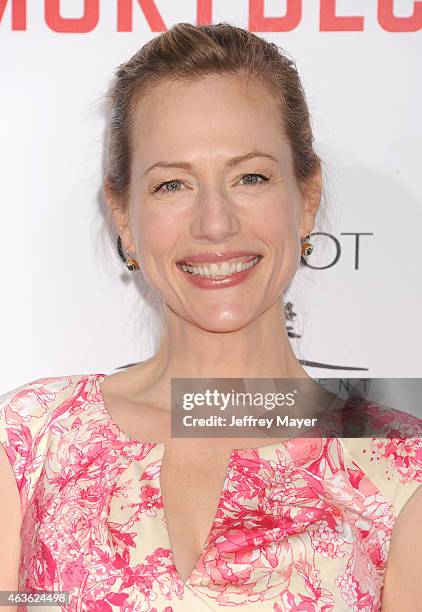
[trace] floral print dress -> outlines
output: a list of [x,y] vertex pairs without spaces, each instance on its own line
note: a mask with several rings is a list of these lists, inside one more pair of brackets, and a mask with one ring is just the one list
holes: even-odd
[[[422,419],[366,401],[363,407],[380,434],[375,438],[309,438],[299,437],[256,448],[232,450],[214,521],[205,545],[189,578],[184,583],[174,565],[160,489],[160,468],[165,448],[164,443],[141,442],[128,436],[111,419],[102,399],[100,385],[105,373],[39,378],[0,396],[0,438],[14,472],[22,507],[21,550],[19,573],[19,591],[68,591],[69,604],[37,605],[38,610],[84,612],[203,612],[231,610],[285,612],[378,611],[392,532],[399,511],[422,483]],[[407,434],[398,434],[397,423]],[[25,603],[17,609],[28,610]]]

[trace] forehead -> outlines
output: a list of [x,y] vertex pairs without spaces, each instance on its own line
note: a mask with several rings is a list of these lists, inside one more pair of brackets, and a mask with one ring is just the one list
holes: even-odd
[[256,80],[242,80],[236,77],[215,75],[196,80],[161,82],[153,86],[142,95],[136,105],[132,127],[132,141],[134,157],[147,160],[162,158],[166,159],[177,154],[179,159],[181,155],[187,158],[197,155],[239,154],[239,150],[248,150],[265,147],[272,153],[282,155],[288,148],[286,139],[283,133],[281,113],[276,99],[265,86]]

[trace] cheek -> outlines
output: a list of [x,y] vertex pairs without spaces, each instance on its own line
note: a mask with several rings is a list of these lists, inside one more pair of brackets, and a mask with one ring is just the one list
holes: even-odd
[[298,233],[298,229],[295,208],[295,202],[288,198],[280,199],[271,206],[266,209],[266,214],[256,218],[255,231],[266,244],[271,256],[269,263],[270,275],[272,280],[278,288],[280,281],[284,288],[291,282],[298,268],[300,260],[300,239]]
[[161,214],[147,210],[143,210],[138,215],[136,225],[138,234],[137,241],[141,252],[145,261],[149,259],[156,259],[159,266],[159,260],[164,261],[168,253],[174,250],[174,246],[180,238],[180,228],[171,215],[167,214]]
[[278,250],[283,249],[289,245],[295,245],[297,238],[297,225],[295,212],[295,208],[291,201],[281,199],[271,205],[266,207],[265,214],[257,215],[254,219],[254,223],[255,231],[274,248]]

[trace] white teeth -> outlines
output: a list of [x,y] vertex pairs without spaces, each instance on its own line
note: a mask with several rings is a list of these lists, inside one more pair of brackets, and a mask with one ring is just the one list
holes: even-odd
[[231,267],[229,263],[224,261],[220,267],[222,276],[230,273],[230,267]]
[[239,262],[230,263],[226,261],[220,264],[214,263],[214,262],[208,265],[196,266],[191,266],[187,264],[182,264],[183,271],[188,272],[194,275],[198,274],[205,277],[212,277],[227,276],[237,272],[243,271],[255,265],[262,258],[258,256],[249,262],[245,263]]

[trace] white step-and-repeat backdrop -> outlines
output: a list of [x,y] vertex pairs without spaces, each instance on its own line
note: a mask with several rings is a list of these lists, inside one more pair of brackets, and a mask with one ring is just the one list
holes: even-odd
[[297,63],[312,114],[317,150],[325,164],[325,184],[331,228],[313,239],[314,253],[308,258],[309,268],[301,269],[288,293],[292,316],[288,323],[294,351],[314,377],[421,377],[422,313],[421,268],[422,251],[421,116],[422,1],[401,0],[115,0],[0,0],[0,45],[1,89],[0,106],[1,298],[0,303],[1,359],[0,393],[38,377],[93,372],[110,373],[123,366],[150,357],[156,349],[158,323],[153,310],[142,301],[133,278],[107,242],[100,199],[105,118],[103,101],[115,68],[151,38],[178,22],[205,23],[225,21],[251,30],[282,46]]

